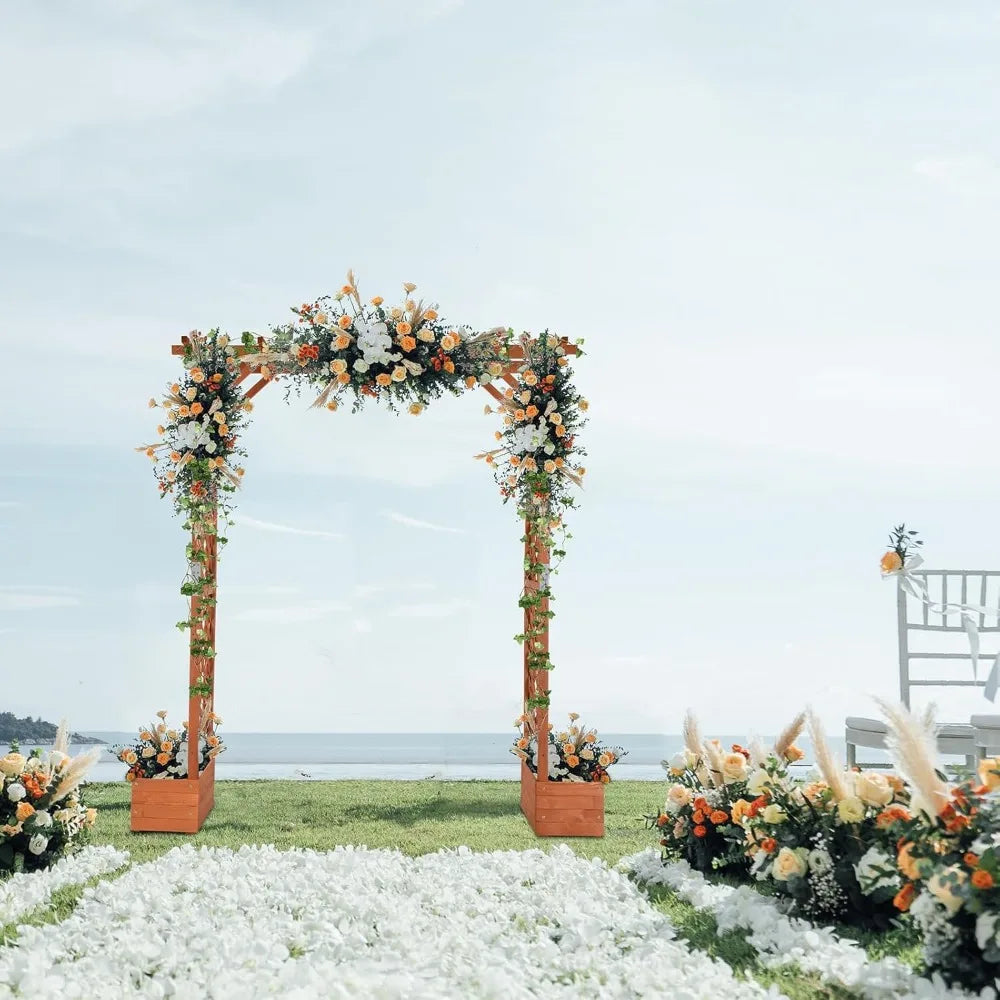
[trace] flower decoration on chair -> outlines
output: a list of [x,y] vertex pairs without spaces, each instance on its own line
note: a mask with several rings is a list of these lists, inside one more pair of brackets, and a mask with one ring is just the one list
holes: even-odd
[[[610,783],[609,768],[627,754],[627,750],[617,746],[608,746],[601,743],[596,730],[579,724],[578,713],[569,713],[569,727],[555,734],[550,723],[548,737],[548,757],[549,779],[554,781]],[[528,765],[529,770],[537,774],[538,741],[534,722],[529,712],[515,720],[515,726],[522,729],[522,734],[514,743],[510,750]]]
[[[187,779],[189,772],[188,760],[189,740],[188,722],[184,722],[180,730],[170,727],[166,721],[167,712],[162,710],[157,715],[158,721],[138,730],[138,739],[127,745],[114,745],[109,751],[129,767],[125,777],[130,782],[140,778],[155,779]],[[213,712],[206,712],[199,727],[198,744],[200,749],[199,772],[204,771],[212,760],[227,748],[214,730],[223,720]]]

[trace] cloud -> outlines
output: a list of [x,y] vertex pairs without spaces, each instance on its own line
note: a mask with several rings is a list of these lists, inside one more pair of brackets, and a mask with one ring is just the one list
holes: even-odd
[[399,606],[388,613],[392,617],[425,618],[441,618],[453,616],[472,607],[472,602],[460,599],[455,599],[448,602],[405,605]]
[[350,610],[348,605],[338,602],[315,602],[309,604],[282,607],[249,609],[237,613],[234,617],[235,621],[271,624],[289,624],[316,621],[333,614]]
[[47,608],[79,606],[81,602],[77,595],[65,588],[44,586],[23,587],[19,586],[1,586],[0,591],[0,611],[20,611]]
[[606,665],[618,667],[643,666],[651,663],[651,658],[647,655],[642,654],[638,655],[629,655],[609,657],[604,661]]
[[142,4],[138,10],[115,11],[115,4],[104,2],[80,11],[65,9],[55,30],[50,16],[24,7],[0,37],[0,85],[8,92],[29,75],[34,83],[22,100],[4,102],[0,109],[0,151],[35,144],[85,127],[134,123],[171,116],[248,92],[274,89],[298,73],[309,62],[319,38],[304,26],[280,29],[241,10],[230,14],[194,3]]
[[927,158],[917,161],[912,168],[915,173],[936,183],[955,194],[978,197],[1000,197],[1000,164],[980,154],[963,156]]
[[272,522],[264,521],[238,514],[234,519],[236,523],[266,531],[312,537],[319,537],[331,539],[344,539],[344,534],[317,529],[304,529]]
[[405,592],[434,590],[436,586],[427,582],[398,582],[394,583],[371,583],[354,585],[354,595],[359,598],[365,598],[392,591],[405,591]]
[[462,534],[467,533],[462,529],[441,525],[409,517],[399,513],[391,511],[381,511],[382,516],[397,523],[410,527],[448,533],[457,533]]

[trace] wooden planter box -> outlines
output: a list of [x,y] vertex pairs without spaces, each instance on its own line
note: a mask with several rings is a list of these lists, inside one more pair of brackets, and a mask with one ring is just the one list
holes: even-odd
[[521,809],[533,831],[538,837],[604,837],[605,797],[603,784],[591,782],[556,782],[536,779],[535,775],[522,761],[521,778]]
[[131,786],[131,831],[136,832],[165,832],[194,834],[198,832],[214,805],[215,760],[211,760],[197,781],[189,778],[177,779],[136,779]]

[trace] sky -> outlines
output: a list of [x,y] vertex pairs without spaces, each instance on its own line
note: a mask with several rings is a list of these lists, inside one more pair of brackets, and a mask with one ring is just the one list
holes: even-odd
[[[880,2],[835,4],[410,0],[262,3],[62,2],[6,5],[0,53],[0,131],[0,676],[1,708],[96,730],[129,730],[163,707],[178,719],[186,712],[187,652],[182,632],[185,536],[136,446],[154,439],[155,416],[145,405],[179,374],[169,346],[190,329],[262,332],[291,318],[289,307],[337,289],[353,267],[362,293],[396,300],[408,280],[452,322],[586,338],[575,380],[589,400],[587,478],[552,608],[553,718],[575,710],[605,732],[677,732],[689,706],[709,732],[771,734],[807,703],[839,734],[846,714],[873,714],[872,695],[896,693],[895,586],[877,571],[890,527],[902,521],[922,532],[928,566],[1000,569],[996,305],[996,234],[1000,225],[1000,19],[993,3]],[[310,400],[272,386],[255,400],[245,481],[220,568],[216,706],[231,731],[505,732],[520,709],[520,526],[476,454],[497,429],[483,392],[442,399],[420,417],[308,410]],[[940,698],[950,720],[991,708],[969,688]]]

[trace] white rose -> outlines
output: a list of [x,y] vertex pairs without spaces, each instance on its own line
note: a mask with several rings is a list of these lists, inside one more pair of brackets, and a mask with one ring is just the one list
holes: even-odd
[[149,746],[145,746],[141,752],[141,756],[146,759],[151,758],[156,755],[156,748]]
[[833,865],[832,857],[827,850],[817,848],[809,852],[808,858],[808,862],[810,870],[818,874],[826,873],[832,869]]
[[868,895],[882,888],[894,888],[899,886],[901,882],[894,860],[878,847],[873,846],[865,852],[854,867],[855,874],[862,892]]
[[837,805],[838,816],[843,823],[850,824],[859,823],[863,821],[865,816],[865,805],[860,799],[854,796],[848,796],[840,801]]
[[763,810],[762,815],[764,822],[773,825],[777,825],[783,823],[787,818],[783,809],[776,804],[770,804]]
[[771,778],[764,769],[759,768],[750,775],[748,782],[748,791],[755,796],[759,796],[770,782]]
[[18,802],[24,798],[26,794],[26,790],[24,786],[19,783],[14,783],[9,786],[7,790],[8,799],[13,802]]
[[881,807],[887,805],[892,801],[894,792],[885,775],[875,772],[861,772],[856,774],[854,784],[855,795],[867,805],[874,807]]
[[69,759],[67,755],[59,751],[52,750],[49,754],[49,763],[55,768],[59,768]]
[[51,827],[53,822],[52,817],[49,812],[43,810],[41,811],[37,811],[32,817],[33,825],[37,828],[46,828]]
[[978,916],[975,927],[976,939],[979,950],[984,952],[990,947],[998,943],[997,925],[1000,921],[1000,915],[984,912]]
[[25,763],[25,770],[32,771],[39,770],[42,765],[40,758],[33,756]]
[[355,361],[353,366],[355,371],[362,374],[367,372],[370,367],[369,363],[360,358]]
[[669,762],[669,771],[675,775],[679,775],[683,773],[688,766],[686,753],[680,752],[672,757]]
[[957,866],[952,866],[933,875],[927,882],[927,890],[948,912],[949,916],[954,916],[964,904],[964,898],[953,890],[958,889],[968,881],[968,875]]
[[48,838],[39,833],[37,833],[31,837],[29,844],[29,851],[37,856],[43,853],[48,845]]
[[787,881],[792,878],[804,876],[808,870],[808,852],[803,848],[791,849],[783,846],[774,860],[771,873],[773,878],[778,881]]

